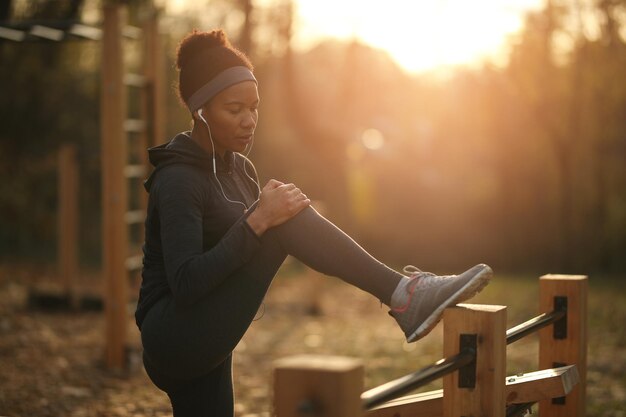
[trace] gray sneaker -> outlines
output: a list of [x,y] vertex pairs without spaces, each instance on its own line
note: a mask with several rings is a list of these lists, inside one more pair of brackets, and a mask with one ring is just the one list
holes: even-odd
[[408,342],[413,342],[425,336],[432,330],[442,317],[444,309],[473,297],[487,285],[492,275],[492,271],[490,267],[484,264],[479,264],[459,275],[441,276],[421,271],[414,267],[406,267],[404,272],[411,272],[411,277],[403,289],[407,292],[406,303],[400,306],[392,306],[389,314],[394,317],[405,334]]

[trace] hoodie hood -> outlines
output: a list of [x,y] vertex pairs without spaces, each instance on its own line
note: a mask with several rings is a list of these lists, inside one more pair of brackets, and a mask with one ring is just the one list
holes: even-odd
[[[210,173],[213,168],[213,161],[212,154],[208,153],[192,139],[189,132],[178,133],[170,142],[154,147],[148,149],[149,161],[155,168],[144,184],[145,189],[149,192],[152,184],[156,175],[163,167],[175,164],[182,164],[191,165],[203,169],[207,169]],[[217,172],[226,172],[230,170],[234,157],[233,152],[227,152],[224,158],[217,154],[215,159]]]

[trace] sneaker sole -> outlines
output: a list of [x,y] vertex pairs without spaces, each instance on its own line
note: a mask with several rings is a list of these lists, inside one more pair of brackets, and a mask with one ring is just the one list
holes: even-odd
[[457,304],[471,298],[483,289],[489,282],[493,273],[490,267],[485,265],[469,282],[441,304],[406,340],[410,343],[419,340],[428,334],[438,323],[442,319],[444,310],[450,306]]

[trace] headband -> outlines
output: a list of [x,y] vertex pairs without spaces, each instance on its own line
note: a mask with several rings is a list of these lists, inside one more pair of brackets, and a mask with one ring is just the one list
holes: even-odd
[[246,66],[237,66],[227,68],[201,87],[195,92],[191,96],[187,101],[187,105],[190,111],[194,112],[199,109],[207,102],[224,89],[238,83],[246,81],[253,81],[258,84],[258,83],[252,72]]

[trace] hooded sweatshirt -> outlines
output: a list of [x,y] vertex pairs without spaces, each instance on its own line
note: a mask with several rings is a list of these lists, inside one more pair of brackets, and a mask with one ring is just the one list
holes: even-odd
[[228,152],[222,157],[216,155],[216,174],[213,173],[213,157],[191,139],[189,132],[183,132],[167,143],[148,150],[150,162],[156,168],[144,184],[149,196],[146,220],[142,280],[135,318],[139,329],[150,308],[163,297],[171,295],[177,307],[184,307],[197,302],[214,289],[238,268],[251,259],[261,245],[259,239],[246,221],[240,221],[247,210],[259,196],[257,174],[251,162],[241,154]]

